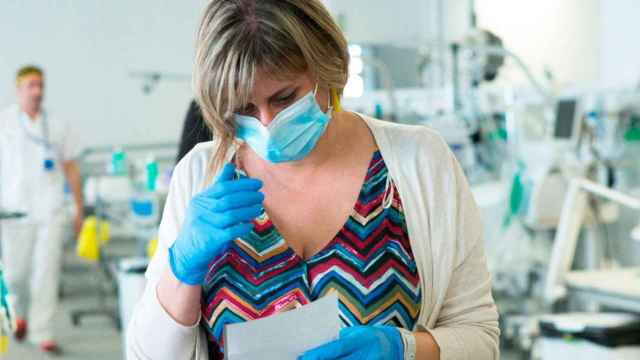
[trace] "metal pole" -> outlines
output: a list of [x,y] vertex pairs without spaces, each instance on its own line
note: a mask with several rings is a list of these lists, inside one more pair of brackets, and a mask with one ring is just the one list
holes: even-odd
[[606,187],[597,183],[584,179],[578,180],[581,187],[590,192],[613,201],[624,205],[630,208],[635,209],[640,209],[640,199],[631,196]]
[[469,3],[470,24],[470,27],[472,30],[477,28],[477,15],[475,9],[475,0],[470,0]]
[[453,93],[453,100],[454,112],[458,113],[462,108],[461,96],[460,91],[459,61],[459,57],[460,45],[457,43],[451,43],[452,61],[452,71]]

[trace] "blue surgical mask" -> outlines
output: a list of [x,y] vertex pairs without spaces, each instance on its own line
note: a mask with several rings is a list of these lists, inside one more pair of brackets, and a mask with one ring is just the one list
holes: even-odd
[[325,131],[331,116],[331,108],[324,114],[315,100],[315,92],[313,90],[277,114],[268,126],[264,126],[256,117],[235,114],[236,128],[236,137],[247,143],[260,157],[272,163],[277,163],[301,160],[309,154]]

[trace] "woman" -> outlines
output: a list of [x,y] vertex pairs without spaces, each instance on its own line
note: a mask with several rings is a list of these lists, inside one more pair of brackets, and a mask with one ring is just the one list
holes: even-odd
[[217,137],[213,142],[200,144],[177,165],[160,229],[160,246],[147,271],[148,285],[129,326],[128,351],[136,359],[221,359],[224,348],[222,329],[226,323],[251,320],[314,301],[330,291],[338,294],[341,319],[345,326],[337,340],[301,354],[300,359],[498,359],[498,316],[491,294],[490,278],[485,262],[479,214],[459,165],[441,138],[428,129],[387,123],[339,109],[339,97],[347,79],[348,57],[346,39],[319,0],[213,0],[207,7],[198,33],[194,88],[205,119]]

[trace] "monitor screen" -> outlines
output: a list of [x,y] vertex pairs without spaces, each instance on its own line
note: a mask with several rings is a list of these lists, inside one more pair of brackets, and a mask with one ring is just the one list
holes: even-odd
[[576,119],[577,103],[577,99],[565,99],[558,102],[556,109],[556,119],[555,124],[554,137],[560,139],[571,139],[574,135],[575,123]]

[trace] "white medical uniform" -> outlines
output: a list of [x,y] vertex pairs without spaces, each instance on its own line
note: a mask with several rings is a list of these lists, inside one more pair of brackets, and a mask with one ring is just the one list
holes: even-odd
[[[64,183],[63,162],[78,157],[80,149],[70,133],[68,126],[46,113],[33,122],[15,104],[0,113],[0,209],[23,212],[28,216],[17,220],[4,220],[1,224],[1,248],[6,280],[10,290],[16,297],[16,311],[18,315],[27,319],[29,340],[35,343],[53,338],[52,321],[58,302],[58,288],[62,250],[64,217]],[[46,158],[55,161],[53,170],[46,171],[44,164]]]

